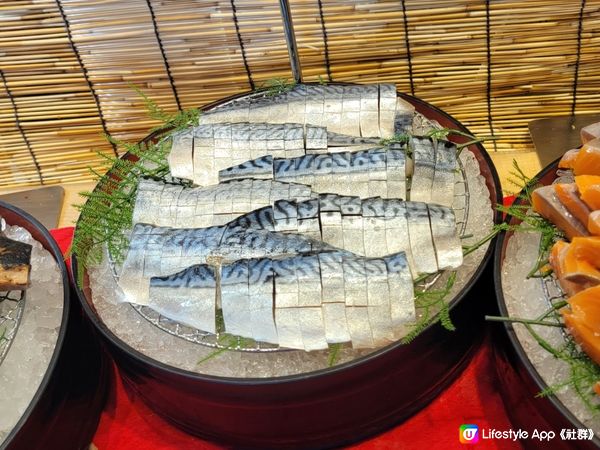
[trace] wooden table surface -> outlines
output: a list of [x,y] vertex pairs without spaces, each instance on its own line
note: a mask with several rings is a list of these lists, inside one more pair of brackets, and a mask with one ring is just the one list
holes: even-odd
[[[492,152],[491,156],[499,175],[505,195],[513,193],[516,188],[508,181],[512,168],[513,160],[516,160],[523,171],[529,176],[533,176],[542,169],[538,156],[536,152],[525,152],[517,151],[515,152]],[[59,227],[64,227],[73,226],[77,219],[79,214],[78,210],[73,206],[84,201],[78,194],[83,191],[89,191],[93,189],[96,183],[91,182],[85,183],[67,184],[62,185],[65,191],[65,196],[59,222]],[[4,189],[0,188],[0,194],[8,193],[22,190],[33,189],[29,187],[20,189]]]

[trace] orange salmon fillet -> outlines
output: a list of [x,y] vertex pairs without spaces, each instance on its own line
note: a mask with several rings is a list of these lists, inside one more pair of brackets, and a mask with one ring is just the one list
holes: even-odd
[[569,306],[560,310],[567,328],[575,340],[592,360],[600,365],[600,286],[596,286],[579,292],[568,300]]
[[600,175],[600,138],[596,138],[585,143],[579,151],[575,160],[573,168],[575,175]]

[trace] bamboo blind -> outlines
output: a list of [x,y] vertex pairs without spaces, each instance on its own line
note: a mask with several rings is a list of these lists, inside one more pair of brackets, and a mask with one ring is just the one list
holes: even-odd
[[[0,9],[0,187],[76,182],[91,179],[88,167],[99,167],[102,161],[96,152],[116,152],[101,135],[105,132],[126,140],[140,140],[154,124],[145,116],[142,103],[130,85],[137,85],[167,111],[200,106],[223,97],[259,87],[273,77],[291,77],[278,0],[1,0]],[[536,118],[577,113],[598,113],[600,102],[600,0],[444,0],[358,1],[336,0],[290,0],[304,77],[308,81],[323,80],[368,82],[395,81],[401,91],[413,94],[449,112],[478,134],[495,134],[501,138],[487,150],[500,152],[532,150],[526,123]]]

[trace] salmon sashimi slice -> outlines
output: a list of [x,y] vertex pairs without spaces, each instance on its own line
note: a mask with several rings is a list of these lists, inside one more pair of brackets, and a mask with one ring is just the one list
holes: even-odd
[[596,138],[585,143],[579,151],[575,160],[573,168],[575,175],[600,175],[600,138]]
[[554,184],[554,185],[558,198],[561,202],[573,216],[583,224],[587,224],[588,222],[591,211],[589,207],[581,200],[577,186],[573,183],[563,184],[564,183]]
[[573,150],[568,150],[563,156],[559,162],[558,167],[564,169],[573,169],[575,164],[576,159],[579,152],[579,149],[571,149]]
[[555,189],[553,185],[539,187],[532,193],[532,202],[534,210],[543,217],[550,221],[565,233],[566,236],[570,239],[577,236],[588,236],[589,234],[585,225],[580,222],[561,202],[558,197]]
[[549,262],[562,289],[565,294],[570,297],[583,290],[584,286],[568,280],[564,277],[564,268],[562,263],[565,254],[570,244],[564,241],[557,241],[552,247],[549,258]]
[[561,275],[567,280],[578,284],[586,288],[600,284],[600,237],[575,237],[569,246],[559,252]]
[[589,206],[591,210],[596,210],[600,209],[600,176],[592,175],[580,175],[575,177],[575,182],[580,195],[583,201]]
[[596,122],[581,128],[580,133],[582,143],[586,143],[597,138],[600,138],[600,122]]
[[596,210],[591,212],[589,217],[588,220],[588,230],[591,234],[596,236],[600,236],[600,210]]
[[567,328],[575,340],[592,360],[600,365],[600,286],[596,286],[579,292],[568,300],[569,306],[560,310]]

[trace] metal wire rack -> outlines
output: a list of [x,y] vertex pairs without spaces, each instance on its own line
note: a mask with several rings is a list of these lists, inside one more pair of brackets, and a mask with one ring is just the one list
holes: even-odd
[[16,335],[24,308],[25,300],[25,291],[10,291],[6,292],[0,292],[0,364],[2,363],[11,345],[13,340]]

